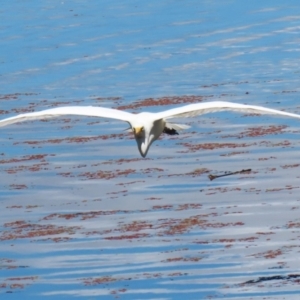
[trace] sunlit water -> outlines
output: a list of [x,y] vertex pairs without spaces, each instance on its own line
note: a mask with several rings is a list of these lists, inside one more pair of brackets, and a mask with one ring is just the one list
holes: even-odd
[[[1,200],[0,285],[1,299],[68,299],[77,296],[88,299],[210,299],[299,299],[300,266],[299,259],[299,186],[299,120],[220,113],[181,121],[190,124],[191,128],[174,137],[164,136],[152,146],[146,159],[140,157],[132,135],[124,131],[128,125],[119,122],[86,118],[67,118],[20,124],[1,129]],[[253,104],[299,113],[299,61],[300,1],[235,1],[219,1],[112,1],[5,1],[0,8],[0,52],[1,112],[2,118],[24,112],[65,105],[98,105],[137,111],[157,111],[188,103],[221,99],[228,101]],[[252,168],[252,172],[210,180],[207,175]]]

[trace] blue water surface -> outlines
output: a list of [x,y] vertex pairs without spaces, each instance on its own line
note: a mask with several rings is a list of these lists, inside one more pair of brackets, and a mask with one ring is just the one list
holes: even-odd
[[[92,118],[64,118],[18,124],[1,129],[0,238],[0,299],[69,299],[75,297],[90,299],[246,299],[299,299],[298,280],[286,280],[283,276],[299,273],[299,137],[299,120],[264,116],[260,117],[224,112],[183,121],[192,127],[175,138],[164,136],[151,147],[147,159],[140,158],[136,145],[125,124]],[[299,65],[300,2],[295,0],[283,1],[144,1],[14,1],[1,1],[0,21],[0,111],[2,118],[25,112],[66,105],[92,105],[118,108],[138,103],[136,108],[128,107],[129,111],[158,111],[192,102],[192,96],[202,101],[220,100],[259,105],[299,113]],[[250,168],[253,172],[210,181],[206,175]],[[281,275],[282,279],[250,284],[246,281]],[[191,150],[193,145],[213,145],[210,149]],[[247,134],[251,128],[261,129],[253,136]]]

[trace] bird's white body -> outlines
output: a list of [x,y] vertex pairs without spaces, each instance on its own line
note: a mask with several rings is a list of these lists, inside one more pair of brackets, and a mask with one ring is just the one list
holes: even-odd
[[191,117],[204,114],[221,111],[233,111],[246,113],[263,114],[269,114],[292,117],[300,119],[300,115],[283,111],[258,106],[248,105],[219,101],[214,102],[200,103],[192,104],[175,108],[157,113],[143,112],[138,114],[134,114],[119,110],[101,107],[85,106],[79,106],[61,107],[49,109],[38,112],[27,113],[4,119],[0,121],[0,127],[24,121],[30,120],[45,119],[67,115],[75,115],[110,118],[120,120],[129,123],[135,137],[139,151],[142,157],[146,157],[150,146],[164,132],[170,134],[177,134],[177,130],[185,129],[190,126],[179,124],[169,123],[168,120],[172,118]]

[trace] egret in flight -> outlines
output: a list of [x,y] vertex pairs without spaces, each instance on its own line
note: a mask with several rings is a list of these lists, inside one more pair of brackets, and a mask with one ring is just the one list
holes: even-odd
[[300,115],[283,111],[267,108],[261,106],[247,105],[221,101],[214,101],[212,102],[191,104],[155,113],[147,112],[143,112],[135,114],[115,109],[101,107],[85,106],[78,106],[60,107],[48,109],[41,111],[21,114],[16,116],[4,119],[0,121],[0,127],[20,122],[31,120],[46,119],[68,115],[99,117],[114,119],[124,121],[128,123],[133,133],[140,153],[145,158],[152,143],[159,138],[162,133],[173,135],[178,134],[177,130],[189,128],[189,126],[181,124],[170,123],[169,120],[173,118],[192,117],[199,115],[215,112],[224,111],[230,111],[246,113],[261,114],[269,114],[292,117],[300,119]]

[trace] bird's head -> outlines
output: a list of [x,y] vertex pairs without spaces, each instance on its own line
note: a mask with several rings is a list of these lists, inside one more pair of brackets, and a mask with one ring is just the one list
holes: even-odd
[[136,140],[139,151],[142,157],[146,157],[147,153],[151,143],[151,138],[150,140],[149,132],[148,128],[141,124],[138,124],[134,126],[133,125],[132,129],[134,136]]
[[148,151],[152,143],[159,137],[162,132],[164,127],[163,125],[163,121],[161,120],[157,120],[159,121],[149,119],[148,115],[144,114],[142,119],[141,117],[138,121],[131,124],[132,130],[134,134],[134,136],[136,140],[139,151],[142,157],[146,157]]

